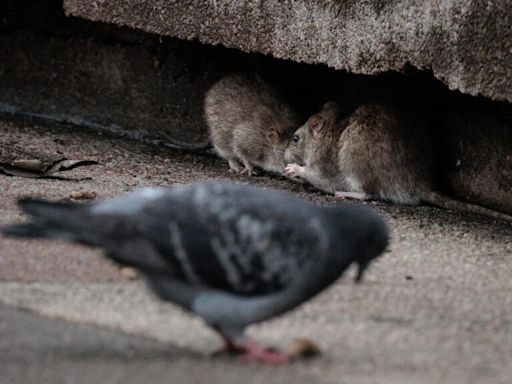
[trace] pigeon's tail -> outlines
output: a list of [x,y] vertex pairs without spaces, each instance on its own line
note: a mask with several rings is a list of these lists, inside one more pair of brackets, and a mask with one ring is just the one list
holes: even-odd
[[3,235],[13,237],[27,237],[31,238],[36,237],[46,237],[45,229],[37,225],[32,223],[26,224],[12,225],[1,228],[0,230]]
[[18,200],[18,206],[26,213],[35,218],[42,218],[46,220],[50,220],[55,219],[60,220],[69,215],[70,212],[83,211],[84,205],[76,203],[51,202],[43,200],[28,198],[23,198]]
[[0,232],[6,236],[19,237],[46,237],[44,229],[41,228],[37,225],[31,223],[27,224],[10,225],[5,227],[0,228]]
[[60,239],[89,244],[90,242],[80,236],[80,230],[81,218],[85,216],[86,212],[86,205],[74,203],[57,203],[34,199],[25,198],[19,200],[18,204],[24,212],[31,216],[31,221],[27,223],[7,226],[0,228],[0,231],[3,235],[15,237],[43,238]]

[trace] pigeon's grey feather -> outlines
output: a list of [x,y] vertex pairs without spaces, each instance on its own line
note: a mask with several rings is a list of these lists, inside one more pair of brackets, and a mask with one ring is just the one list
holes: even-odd
[[21,207],[32,216],[32,222],[3,228],[2,233],[14,236],[60,238],[104,248],[107,256],[117,262],[135,267],[145,276],[150,287],[161,299],[173,302],[201,316],[212,326],[230,340],[241,336],[246,326],[282,313],[300,304],[319,292],[335,280],[355,261],[362,270],[385,249],[388,241],[386,226],[377,214],[368,208],[348,204],[326,207],[315,205],[285,193],[229,183],[199,183],[191,185],[168,188],[144,189],[124,196],[92,204],[60,204],[34,200],[20,200]]
[[[176,264],[176,269],[187,281],[237,293],[250,295],[274,292],[288,285],[292,278],[309,263],[315,262],[327,249],[326,235],[314,206],[289,204],[293,197],[279,193],[248,189],[256,193],[248,193],[247,188],[234,188],[230,185],[216,184],[204,184],[198,186],[181,188],[162,197],[157,204],[148,204],[138,215],[142,230],[168,259]],[[203,257],[210,254],[215,257]]]

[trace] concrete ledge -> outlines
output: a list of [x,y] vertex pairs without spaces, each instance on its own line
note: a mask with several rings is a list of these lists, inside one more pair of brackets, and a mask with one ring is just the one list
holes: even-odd
[[447,183],[447,188],[461,199],[475,202],[493,207],[512,214],[512,108],[505,104],[486,103],[481,100],[467,100],[463,103],[452,104],[444,113],[444,138],[446,145],[444,152],[445,158],[443,169],[444,179]]
[[[209,48],[175,40],[164,46],[145,45],[116,41],[101,42],[90,36],[44,36],[25,31],[0,35],[0,57],[5,58],[0,65],[0,110],[33,117],[39,117],[122,133],[129,131],[135,136],[143,135],[175,142],[179,140],[192,144],[205,141],[205,128],[202,119],[203,95],[217,77],[214,61],[221,67],[221,62],[212,55],[205,55]],[[108,39],[108,35],[103,34],[103,39]]]
[[207,135],[202,115],[204,92],[219,78],[229,72],[258,72],[285,91],[305,118],[318,110],[325,101],[335,99],[347,114],[361,103],[375,99],[389,100],[398,98],[405,109],[410,104],[421,107],[421,118],[429,120],[429,129],[435,132],[439,182],[444,191],[460,198],[512,213],[512,163],[510,149],[512,145],[512,103],[494,102],[450,92],[428,73],[411,70],[405,75],[389,73],[378,76],[354,75],[320,66],[300,64],[257,54],[245,54],[237,50],[214,47],[154,35],[131,29],[59,16],[59,4],[54,7],[40,14],[37,20],[25,20],[25,12],[15,7],[1,29],[0,42],[0,112],[55,121],[62,121],[98,129],[112,130],[136,137],[147,136],[168,142],[193,144],[204,143]]
[[124,25],[154,33],[241,49],[246,52],[258,52],[305,63],[323,63],[331,67],[364,74],[375,74],[391,70],[399,71],[410,65],[423,70],[429,70],[449,87],[471,95],[482,95],[491,99],[512,101],[512,35],[510,2],[506,0],[485,3],[475,0],[455,0],[447,2],[417,0],[367,1],[318,1],[304,0],[300,1],[254,0],[240,2],[224,0],[193,0],[185,3],[180,1],[119,0],[88,2],[76,0],[63,0],[66,14],[93,20]]

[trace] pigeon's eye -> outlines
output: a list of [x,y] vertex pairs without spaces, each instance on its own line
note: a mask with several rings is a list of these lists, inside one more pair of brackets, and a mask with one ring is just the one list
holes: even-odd
[[295,143],[298,143],[300,140],[300,135],[299,137],[296,133],[295,135],[294,133],[292,141]]

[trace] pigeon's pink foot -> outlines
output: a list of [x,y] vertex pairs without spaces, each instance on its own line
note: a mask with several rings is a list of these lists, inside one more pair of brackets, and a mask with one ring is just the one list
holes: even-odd
[[250,340],[242,340],[233,342],[223,337],[225,342],[223,347],[212,353],[212,357],[219,357],[236,356],[238,360],[244,363],[250,363],[254,362],[272,364],[284,364],[290,362],[290,357],[286,354],[270,348],[265,348]]
[[215,357],[231,356],[241,354],[240,350],[236,347],[234,343],[220,331],[216,329],[219,334],[221,337],[224,343],[224,345],[220,348],[212,353],[212,356]]
[[216,358],[219,357],[223,357],[237,355],[240,353],[237,349],[232,346],[226,344],[223,347],[216,350],[211,353],[211,356]]
[[254,362],[258,363],[275,364],[285,364],[290,361],[290,357],[285,353],[281,352],[268,348],[263,347],[254,342],[250,340],[245,340],[240,342],[236,342],[236,347],[238,350],[238,357],[239,361],[246,363],[250,363]]

